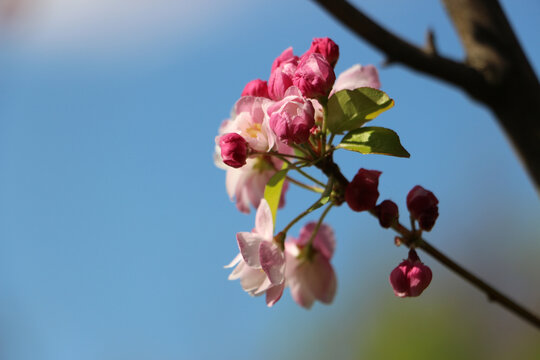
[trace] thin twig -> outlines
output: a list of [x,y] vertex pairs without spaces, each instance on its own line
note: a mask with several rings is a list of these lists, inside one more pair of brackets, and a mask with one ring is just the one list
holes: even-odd
[[[396,221],[392,226],[395,231],[402,235],[402,243],[408,246],[413,245],[410,239],[414,239],[414,245],[423,250],[451,270],[468,282],[486,294],[491,301],[497,302],[502,306],[508,310],[539,329],[540,329],[540,318],[513,300],[468,271],[422,239],[418,239],[415,233]],[[326,156],[326,160],[317,164],[317,165],[323,172],[337,181],[336,186],[341,187],[340,191],[344,192],[344,189],[348,186],[348,181],[341,172],[339,168],[331,158]],[[374,210],[370,211],[373,216],[377,216]]]

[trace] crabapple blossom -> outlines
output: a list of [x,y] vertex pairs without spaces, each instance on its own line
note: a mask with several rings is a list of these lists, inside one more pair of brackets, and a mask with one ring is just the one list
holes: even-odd
[[269,98],[267,81],[264,81],[260,79],[256,79],[247,83],[242,92],[241,96],[251,96]]
[[[318,230],[318,231],[313,240],[313,248],[315,249],[328,259],[332,258],[335,248],[335,237],[333,229],[329,225],[322,223]],[[301,248],[307,245],[316,227],[316,222],[309,222],[300,229],[299,237],[294,242]]]
[[268,108],[268,113],[270,117],[269,123],[270,127],[276,135],[280,141],[287,143],[302,143],[306,142],[310,135],[310,129],[315,125],[314,114],[314,108],[310,101],[302,97],[298,89],[294,87],[290,87],[285,94],[285,96],[282,100],[275,103]]
[[330,97],[336,92],[347,89],[348,90],[353,90],[362,87],[369,87],[379,89],[381,86],[377,70],[375,66],[371,65],[361,66],[363,65],[357,64],[343,72],[338,76],[330,93]]
[[417,185],[407,194],[407,206],[413,218],[417,220],[421,229],[428,231],[432,229],[439,214],[438,211],[438,200],[432,192],[418,185]]
[[235,133],[228,133],[220,137],[220,142],[221,155],[224,163],[234,168],[239,168],[246,164],[246,161],[248,149],[248,145],[245,139],[241,136]]
[[351,209],[358,212],[362,211],[369,210],[375,207],[377,199],[379,195],[378,188],[378,179],[382,172],[375,170],[369,170],[361,168],[350,183],[347,186],[345,193],[345,200]]
[[396,296],[401,297],[414,297],[418,296],[427,288],[431,281],[432,277],[432,273],[429,267],[423,264],[420,260],[415,250],[411,248],[408,258],[401,263],[391,272],[389,280]]
[[243,289],[252,295],[258,295],[266,292],[266,301],[268,306],[272,306],[278,301],[282,294],[285,284],[285,255],[283,251],[273,239],[273,223],[271,210],[266,200],[262,199],[256,213],[255,228],[250,232],[243,232],[237,233],[237,240],[240,253],[228,267],[236,266],[229,278],[232,279],[240,278]]
[[268,116],[266,112],[267,108],[272,104],[271,100],[261,97],[247,96],[243,96],[235,104],[231,118],[224,124],[220,130],[220,134],[235,132],[242,136],[247,142],[250,148],[256,151],[265,152],[271,149],[275,144],[275,136],[269,127],[268,122]]
[[304,96],[310,98],[320,98],[328,95],[336,78],[333,68],[321,54],[315,53],[303,55],[299,62],[293,77],[293,84],[298,87]]
[[290,289],[294,301],[304,308],[311,308],[315,300],[328,304],[332,302],[335,295],[337,282],[334,270],[330,262],[335,245],[335,240],[333,230],[327,224],[321,224],[318,232],[313,240],[311,254],[305,254],[302,250],[306,248],[313,232],[316,227],[316,222],[310,222],[300,231],[300,235],[298,239],[290,238],[285,242],[286,258],[286,277],[287,285]]
[[[214,159],[217,166],[226,170],[226,191],[240,212],[249,213],[252,207],[257,208],[253,231],[236,233],[236,240],[239,253],[226,268],[233,268],[228,279],[239,280],[244,291],[253,296],[265,295],[267,305],[271,307],[281,298],[285,287],[289,287],[294,301],[304,308],[311,308],[316,301],[327,304],[332,302],[336,294],[337,280],[331,261],[336,245],[334,230],[323,221],[330,210],[346,202],[353,211],[370,211],[384,228],[393,227],[398,233],[396,244],[404,244],[410,247],[425,245],[419,242],[420,232],[406,230],[398,223],[399,209],[393,201],[384,200],[377,206],[380,171],[360,168],[350,183],[334,161],[334,153],[340,149],[397,156],[404,156],[399,139],[391,130],[375,126],[370,128],[368,137],[362,137],[366,132],[355,126],[360,115],[368,121],[390,107],[384,104],[393,102],[384,92],[377,90],[380,86],[377,69],[371,65],[355,65],[336,77],[334,70],[341,49],[330,38],[314,38],[309,49],[299,58],[290,46],[273,61],[268,82],[258,78],[248,82],[234,105],[230,118],[223,122],[215,139]],[[417,297],[431,283],[432,271],[420,261],[415,251],[411,250],[407,259],[392,271],[389,281],[398,297]],[[417,185],[407,196],[407,205],[413,218],[417,220],[421,229],[430,230],[438,215],[438,201],[432,193]],[[276,210],[283,206],[289,183],[316,193],[318,200],[275,232],[274,226],[281,226],[281,213]],[[310,222],[301,228],[297,239],[286,234],[303,218],[321,207],[325,207],[318,221]],[[383,100],[376,107],[357,100],[370,94]],[[373,88],[339,95],[329,99],[336,92],[346,89],[353,90],[367,87]],[[308,170],[318,168],[316,174]]]
[[310,49],[304,55],[312,53],[317,53],[322,55],[328,62],[334,68],[339,58],[339,47],[334,41],[327,37],[324,38],[314,38],[311,45]]

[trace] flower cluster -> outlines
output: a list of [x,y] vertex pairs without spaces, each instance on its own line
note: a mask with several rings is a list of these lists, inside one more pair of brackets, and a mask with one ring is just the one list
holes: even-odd
[[279,242],[274,241],[272,216],[270,208],[266,200],[262,199],[256,213],[255,228],[250,232],[241,232],[237,234],[237,241],[240,252],[227,267],[235,267],[229,276],[230,280],[240,279],[241,287],[251,295],[256,296],[266,294],[266,302],[268,306],[274,305],[281,297],[286,284],[290,287],[293,298],[297,303],[306,308],[310,308],[316,299],[324,303],[332,302],[336,288],[336,279],[330,260],[333,254],[335,243],[333,231],[327,224],[321,224],[317,230],[317,224],[312,222],[303,227],[298,238],[287,238],[284,243],[284,249],[280,247]]
[[[265,295],[267,305],[272,306],[281,298],[285,287],[289,287],[293,299],[302,307],[310,308],[316,300],[327,304],[333,301],[336,290],[336,278],[331,262],[335,246],[334,231],[323,220],[333,206],[339,206],[345,202],[356,212],[367,211],[377,216],[382,227],[389,228],[397,223],[399,215],[397,205],[388,199],[377,205],[380,171],[360,169],[351,182],[346,180],[333,160],[333,152],[342,149],[368,154],[373,153],[404,157],[410,156],[399,142],[399,137],[392,130],[378,127],[362,127],[366,123],[393,106],[393,100],[380,90],[379,74],[374,66],[355,65],[336,77],[334,69],[339,58],[339,46],[329,38],[315,38],[309,49],[301,56],[295,55],[292,48],[285,49],[273,62],[268,80],[255,79],[246,84],[228,119],[223,122],[215,139],[215,164],[226,171],[226,190],[240,212],[249,213],[251,208],[256,208],[255,227],[251,232],[239,232],[236,237],[239,253],[227,267],[234,268],[229,276],[231,280],[239,279],[242,288],[252,296]],[[284,206],[286,193],[290,183],[319,194],[318,200],[295,218],[279,232],[275,233],[277,209]],[[417,220],[421,229],[430,231],[438,215],[437,201],[431,192],[417,186],[406,199],[412,219]],[[322,207],[326,207],[317,221],[304,224],[297,238],[288,236],[289,229],[307,215]],[[400,284],[399,296],[415,296],[425,289],[411,283],[405,290],[405,281],[395,274],[391,285]],[[421,267],[417,257],[402,270],[405,278]],[[302,169],[309,167],[318,167],[328,179],[322,181]],[[296,173],[309,181],[296,179],[291,173]],[[341,142],[336,145],[332,142],[342,135]]]

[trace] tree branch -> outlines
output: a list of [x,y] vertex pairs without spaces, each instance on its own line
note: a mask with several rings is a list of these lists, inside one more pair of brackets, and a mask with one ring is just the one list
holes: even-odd
[[415,70],[432,76],[463,89],[475,98],[482,94],[482,90],[486,85],[481,73],[466,64],[440,56],[437,52],[428,46],[424,49],[410,43],[394,34],[377,23],[362,12],[344,0],[313,0],[330,13],[338,20],[363,39],[386,55],[388,63],[401,63]]
[[458,32],[466,52],[466,63],[461,63],[438,55],[429,39],[427,48],[421,48],[413,45],[384,28],[345,0],[313,0],[359,36],[378,49],[386,55],[388,63],[400,63],[422,73],[432,76],[462,89],[473,98],[487,106],[495,115],[517,151],[527,170],[534,181],[536,188],[540,193],[540,123],[540,96],[540,84],[509,23],[498,1],[494,0],[442,0]]
[[[408,247],[416,247],[420,248],[449,269],[481,291],[485,293],[490,301],[498,302],[500,305],[537,328],[540,329],[540,318],[519,304],[479,278],[455,262],[435,248],[423,239],[419,238],[417,233],[414,233],[398,222],[391,227],[402,236],[403,243]],[[331,177],[335,180],[334,187],[334,191],[338,193],[338,199],[332,201],[338,206],[343,202],[343,198],[339,203],[340,194],[344,194],[347,186],[349,182],[341,172],[338,165],[334,162],[331,154],[322,161],[315,165],[323,171],[325,175]],[[377,217],[373,209],[369,212],[376,217]]]

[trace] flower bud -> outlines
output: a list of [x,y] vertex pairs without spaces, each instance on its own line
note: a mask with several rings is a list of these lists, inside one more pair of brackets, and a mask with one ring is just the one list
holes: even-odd
[[328,62],[334,68],[339,58],[339,47],[334,41],[327,37],[325,38],[314,38],[311,45],[310,49],[308,50],[306,54],[315,53],[321,54]]
[[220,137],[219,143],[221,150],[221,155],[224,163],[230,166],[235,168],[239,168],[246,164],[248,145],[246,141],[243,137],[238,134],[234,133],[227,133]]
[[285,95],[286,90],[293,85],[293,76],[298,64],[298,57],[294,55],[291,47],[287,49],[273,61],[271,72],[268,83],[268,94],[271,99],[277,101],[281,100]]
[[427,231],[430,231],[434,225],[439,214],[438,211],[438,200],[432,192],[425,189],[417,184],[407,195],[407,206],[413,218],[418,220],[420,228]]
[[269,98],[267,82],[260,79],[256,79],[247,83],[243,91],[242,92],[241,96],[249,96],[262,97]]
[[379,195],[378,188],[378,180],[381,173],[380,171],[372,170],[361,168],[350,183],[348,185],[345,192],[345,199],[351,209],[358,212],[360,211],[369,210],[375,207]]
[[292,46],[286,49],[274,60],[272,65],[271,72],[280,67],[283,67],[288,64],[293,64],[295,67],[298,63],[298,59],[299,60],[298,56],[294,55]]
[[409,252],[409,257],[401,263],[391,272],[389,279],[392,287],[396,296],[401,297],[415,297],[420,295],[429,285],[432,279],[432,273],[429,267],[423,264],[418,257],[415,250],[411,249]]
[[313,106],[309,100],[303,98],[299,93],[298,89],[291,87],[282,100],[275,103],[267,109],[270,117],[269,123],[270,127],[281,141],[287,144],[295,143],[299,144],[307,141],[310,135],[310,131],[315,124],[314,115],[314,110]]
[[335,80],[335,74],[333,68],[321,54],[312,53],[302,56],[293,77],[293,84],[298,87],[304,96],[310,98],[317,98],[327,96],[330,91]]
[[379,220],[380,225],[384,228],[389,228],[399,217],[399,210],[397,205],[393,201],[389,200],[385,200],[375,207],[375,211],[377,216]]

